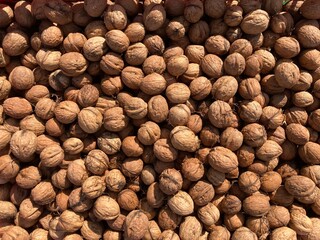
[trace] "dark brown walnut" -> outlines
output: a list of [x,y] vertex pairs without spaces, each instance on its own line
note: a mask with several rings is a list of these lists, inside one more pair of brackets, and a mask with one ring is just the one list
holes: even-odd
[[50,21],[55,22],[61,25],[64,25],[70,23],[72,20],[72,10],[70,5],[62,1],[57,1],[55,2],[50,2],[45,4],[44,9],[44,13],[45,15]]
[[237,197],[233,195],[229,195],[224,198],[223,199],[219,205],[221,209],[225,214],[229,214],[232,215],[238,213],[241,209],[242,203],[241,205],[241,200]]
[[120,192],[119,193],[117,197],[117,201],[121,209],[123,209],[127,211],[131,211],[137,208],[139,204],[139,200],[137,195],[133,190],[129,189],[125,189]]

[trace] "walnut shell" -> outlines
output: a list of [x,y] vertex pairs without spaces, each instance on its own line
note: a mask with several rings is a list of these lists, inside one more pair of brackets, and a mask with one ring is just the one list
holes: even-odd
[[238,163],[237,156],[230,150],[226,148],[219,146],[213,148],[210,152],[208,156],[208,161],[212,168],[224,173],[227,173],[237,168],[238,167]]
[[107,32],[105,37],[107,45],[115,52],[117,53],[121,53],[125,52],[128,48],[130,43],[129,39],[126,35],[125,33],[120,30],[118,30],[114,29]]
[[285,187],[288,192],[292,195],[296,197],[302,197],[310,195],[314,190],[315,188],[315,183],[310,179],[304,176],[296,175],[298,176],[292,176],[286,179],[285,183]]
[[269,16],[267,12],[259,9],[260,10],[255,10],[247,14],[243,19],[240,26],[241,26],[241,29],[247,34],[253,34],[251,35],[258,34],[263,32],[267,29],[269,22]]
[[27,162],[32,161],[33,154],[36,152],[37,144],[37,136],[32,132],[28,130],[22,130],[15,132],[12,136],[10,142],[10,148],[14,156],[16,156],[19,160]]
[[256,151],[256,156],[261,160],[265,161],[269,161],[280,156],[281,155],[283,151],[280,145],[274,141],[270,140],[268,140],[264,142],[262,146],[258,147]]
[[184,216],[188,215],[192,213],[194,209],[194,204],[192,199],[190,195],[187,193],[183,191],[180,191],[168,199],[168,205],[173,212],[179,215]]
[[237,117],[233,112],[229,104],[223,101],[219,100],[218,100],[216,101],[215,101],[210,105],[208,113],[208,117],[212,125],[218,128],[235,127],[239,126],[238,125],[238,121]]
[[[236,79],[232,76],[223,76],[219,78],[212,84],[212,89],[211,93],[214,98],[214,99],[219,100],[226,101],[226,102],[230,100],[236,93],[238,89],[238,83]],[[191,89],[191,84],[190,87]]]
[[87,69],[88,63],[87,61],[82,54],[75,52],[69,52],[71,53],[66,53],[61,56],[59,63],[59,65],[61,69],[65,75],[75,77],[73,76],[78,76],[83,73]]
[[148,230],[149,224],[148,218],[142,211],[138,210],[133,210],[128,214],[124,223],[124,235],[126,239],[140,239],[145,235]]
[[177,126],[171,131],[170,135],[170,139],[173,146],[177,149],[182,151],[195,152],[199,147],[199,140],[197,136],[187,127],[183,126]]
[[7,98],[3,103],[3,109],[5,114],[16,119],[20,119],[25,117],[31,114],[33,110],[31,104],[25,98],[15,97],[10,97],[12,98]]
[[266,214],[270,209],[270,205],[269,200],[267,196],[262,195],[258,194],[260,195],[253,195],[246,198],[243,202],[243,210],[248,214],[252,216],[258,217]]
[[2,43],[2,47],[5,53],[10,56],[17,56],[22,54],[28,49],[29,45],[29,39],[27,35],[23,32],[19,30],[13,30],[15,31],[8,32],[3,39]]
[[33,201],[37,204],[41,205],[45,205],[50,203],[54,201],[56,196],[55,190],[53,186],[50,182],[46,181],[43,181],[39,183],[31,190],[31,194],[30,196]]
[[105,220],[111,220],[116,218],[120,213],[120,209],[119,205],[115,200],[108,196],[100,196],[95,202],[93,208],[93,213],[98,219]]
[[200,239],[200,237],[202,233],[202,226],[198,219],[196,217],[192,216],[187,216],[181,224],[179,230],[179,235],[181,239],[187,240],[196,239]]
[[78,123],[82,130],[86,132],[87,133],[94,133],[98,131],[102,125],[103,123],[103,117],[99,110],[97,108],[91,107],[86,107],[81,110],[78,115]]

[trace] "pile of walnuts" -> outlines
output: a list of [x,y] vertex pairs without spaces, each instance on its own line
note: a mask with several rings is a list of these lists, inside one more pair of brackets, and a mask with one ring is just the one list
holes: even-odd
[[31,2],[19,1],[13,6],[0,4],[0,240],[100,240],[268,240],[320,240],[320,0],[314,0],[124,0],[35,0]]

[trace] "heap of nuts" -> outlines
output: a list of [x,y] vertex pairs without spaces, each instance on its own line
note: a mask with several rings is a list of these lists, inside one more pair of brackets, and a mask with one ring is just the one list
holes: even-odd
[[0,4],[0,239],[5,240],[100,240],[267,240],[320,240],[320,0],[314,0],[106,0],[35,0],[31,2],[19,1],[14,5]]

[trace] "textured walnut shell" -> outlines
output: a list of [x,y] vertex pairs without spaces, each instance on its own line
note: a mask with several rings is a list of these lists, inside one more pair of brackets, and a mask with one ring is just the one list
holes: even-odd
[[41,205],[45,205],[50,203],[55,200],[56,195],[55,190],[53,186],[50,182],[46,181],[43,181],[38,184],[31,190],[31,194],[30,196],[33,201],[37,204]]
[[111,220],[116,218],[120,213],[120,208],[117,202],[110,197],[108,196],[100,196],[95,202],[94,206],[93,207],[93,213],[98,219],[105,220]]
[[63,42],[63,46],[65,51],[68,52],[80,52],[82,49],[84,45],[87,40],[87,39],[83,34],[79,33],[69,33],[65,38]]
[[17,210],[13,203],[12,203],[8,201],[0,201],[1,205],[0,210],[0,219],[3,220],[9,219],[13,219],[17,213]]
[[40,154],[40,157],[42,166],[47,167],[55,167],[62,163],[62,162],[64,159],[64,150],[58,145],[54,145],[44,148],[43,150]]
[[270,140],[267,140],[267,141],[263,143],[263,145],[257,148],[256,152],[256,156],[260,159],[264,161],[269,161],[280,156],[281,155],[283,151],[280,145],[274,141]]
[[255,35],[253,34],[258,34],[263,32],[267,29],[269,22],[269,16],[267,12],[259,9],[251,12],[244,17],[241,23],[241,28],[245,33]]
[[306,0],[308,1],[304,1],[300,8],[301,13],[305,18],[310,19],[319,19],[320,16],[319,13],[320,6],[318,2],[314,0]]
[[148,117],[153,121],[157,123],[159,123],[165,121],[167,118],[169,111],[168,103],[164,97],[160,95],[155,95],[157,96],[153,96],[148,102],[148,108],[147,106],[148,112]]
[[199,140],[197,136],[187,127],[181,126],[177,126],[171,131],[170,135],[170,139],[173,146],[177,149],[182,151],[195,152],[199,147]]
[[73,76],[71,77],[77,76],[83,73],[87,69],[88,63],[87,61],[82,54],[75,52],[69,52],[71,53],[66,53],[61,56],[59,63],[59,65],[64,74],[65,74],[68,76]]
[[146,233],[148,229],[149,223],[147,216],[141,211],[139,210],[136,210],[132,211],[128,214],[124,223],[124,234],[125,238],[130,239],[141,239]]
[[187,216],[181,224],[179,230],[179,235],[181,239],[200,239],[200,237],[202,233],[202,226],[198,219],[196,217],[192,216]]
[[115,5],[109,5],[106,12],[104,16],[104,22],[108,30],[116,29],[121,30],[122,30],[126,27],[127,23],[127,16],[126,11],[122,6],[118,4],[113,4]]
[[111,30],[109,31],[108,31],[105,37],[107,45],[115,52],[118,53],[122,53],[128,49],[130,42],[128,38],[125,34],[125,33],[120,30]]
[[188,215],[192,213],[194,209],[194,204],[192,199],[190,195],[187,193],[183,191],[180,191],[168,199],[168,205],[172,211],[179,215],[184,216]]
[[223,76],[219,78],[212,84],[212,89],[211,93],[213,97],[217,100],[228,101],[235,95],[238,89],[238,83],[236,79],[234,77],[230,76]]
[[236,53],[236,52],[229,55],[228,55],[224,61],[223,66],[226,73],[226,74],[234,76],[238,76],[244,72],[246,63],[245,60],[245,59],[240,53]]
[[94,133],[98,131],[102,125],[103,116],[102,115],[98,109],[93,107],[88,107],[81,110],[78,115],[78,123],[82,130],[86,132],[87,133]]
[[154,144],[153,150],[155,155],[160,161],[167,162],[173,162],[178,156],[178,151],[174,148],[169,139],[158,139]]
[[33,132],[26,130],[22,130],[15,132],[12,136],[10,142],[10,148],[14,156],[16,156],[19,160],[27,162],[32,161],[32,157],[35,152],[36,152],[37,144],[37,137]]
[[233,112],[229,104],[220,100],[216,100],[218,101],[215,101],[210,105],[208,113],[208,117],[212,125],[218,128],[235,127],[239,126],[238,125],[238,120],[236,116]]
[[10,98],[7,98],[3,103],[3,109],[5,114],[16,119],[20,119],[25,117],[31,114],[32,112],[32,107],[31,105],[26,99],[18,97],[14,97]]
[[26,34],[26,33],[23,32],[19,30],[15,30],[6,34],[2,42],[2,47],[5,53],[10,56],[17,56],[22,54],[28,49],[29,45],[29,40]]
[[137,133],[137,136],[140,142],[145,145],[151,145],[155,143],[160,137],[161,132],[160,128],[156,123],[149,121],[141,125]]
[[154,31],[158,29],[164,24],[166,17],[166,12],[164,8],[161,4],[149,4],[144,11],[143,16],[143,20],[146,30],[150,31]]
[[218,146],[219,147],[214,147],[210,152],[208,156],[208,160],[211,167],[221,172],[226,173],[227,173],[237,168],[238,164],[237,156],[230,150],[226,148]]
[[320,161],[318,151],[320,151],[320,145],[316,143],[311,142],[307,142],[307,143],[299,148],[299,155],[304,162],[312,164],[318,164]]
[[202,59],[200,64],[203,71],[206,74],[210,77],[214,78],[218,78],[222,76],[223,72],[223,61],[217,56],[213,54],[207,54]]
[[300,176],[298,175],[296,176],[292,176],[286,179],[285,183],[285,187],[288,192],[292,195],[296,197],[302,197],[310,195],[314,190],[315,188],[315,183],[310,179],[304,176]]
[[286,226],[278,228],[274,230],[273,230],[270,236],[270,240],[283,240],[287,239],[289,240],[293,240],[297,239],[297,235],[295,231],[288,227],[284,227]]
[[270,205],[268,197],[263,195],[253,195],[251,196],[246,198],[243,202],[243,210],[248,214],[252,216],[257,216],[255,217],[261,216],[265,214],[269,211],[270,207]]

